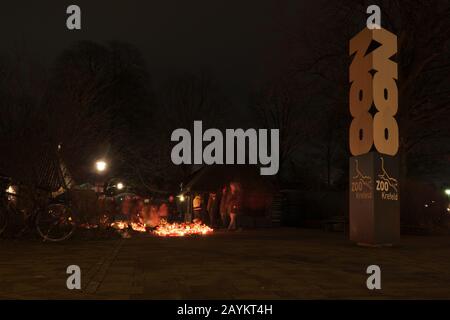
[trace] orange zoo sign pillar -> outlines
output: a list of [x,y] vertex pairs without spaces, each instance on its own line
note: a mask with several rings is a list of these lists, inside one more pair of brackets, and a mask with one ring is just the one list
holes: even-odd
[[399,147],[399,128],[395,117],[398,110],[397,63],[390,59],[397,53],[397,36],[384,29],[370,29],[366,27],[358,34],[350,40],[349,54],[353,57],[349,71],[350,90],[349,95],[349,106],[352,119],[349,132],[349,143],[351,155],[349,172],[350,228],[350,240],[363,245],[381,246],[395,244],[400,237],[399,175],[397,154]]

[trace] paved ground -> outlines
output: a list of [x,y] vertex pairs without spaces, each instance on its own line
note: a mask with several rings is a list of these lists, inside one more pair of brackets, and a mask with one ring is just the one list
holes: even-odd
[[[43,243],[37,240],[0,240],[0,298],[7,299],[53,298],[136,299],[185,299],[226,298],[272,299],[362,298],[450,298],[450,236],[440,236],[404,237],[399,247],[387,248],[365,248],[356,246],[349,242],[344,234],[312,230],[290,229],[267,229],[231,233],[217,232],[213,236],[192,238],[159,238],[149,235],[139,235],[131,239],[114,239],[98,240],[74,239],[62,244]],[[382,290],[376,292],[366,289],[366,267],[372,264],[380,265],[382,272]],[[82,270],[82,291],[71,291],[66,288],[66,267],[72,264],[78,264]]]

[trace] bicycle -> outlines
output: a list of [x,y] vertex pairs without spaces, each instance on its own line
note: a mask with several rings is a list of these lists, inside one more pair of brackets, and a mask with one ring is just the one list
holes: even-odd
[[[25,209],[18,208],[16,202],[24,196],[14,191],[12,178],[0,176],[0,236],[5,232],[8,226],[10,219],[14,215],[22,215],[24,219],[25,225],[20,234],[31,228],[35,229],[41,238],[45,241],[57,242],[65,240],[71,237],[75,231],[77,225],[72,212],[70,196],[67,192],[55,197],[49,196],[50,192],[42,188],[31,188],[31,208]],[[25,187],[22,183],[14,185]]]

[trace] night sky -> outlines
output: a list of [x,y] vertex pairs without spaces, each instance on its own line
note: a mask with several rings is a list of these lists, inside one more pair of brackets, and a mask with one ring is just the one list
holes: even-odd
[[[36,56],[38,60],[48,64],[59,54],[77,40],[89,40],[100,42],[114,40],[128,42],[139,48],[147,61],[149,70],[155,84],[174,72],[195,72],[201,70],[209,70],[214,75],[231,97],[236,98],[243,97],[248,90],[264,82],[277,67],[284,35],[279,22],[310,28],[314,25],[315,17],[320,14],[320,1],[312,1],[274,0],[204,0],[182,1],[173,0],[83,1],[52,1],[48,0],[32,1],[17,0],[2,3],[0,25],[2,32],[1,50],[8,52],[25,52]],[[67,16],[66,9],[69,4],[78,4],[82,11],[82,31],[68,31],[65,25]]]

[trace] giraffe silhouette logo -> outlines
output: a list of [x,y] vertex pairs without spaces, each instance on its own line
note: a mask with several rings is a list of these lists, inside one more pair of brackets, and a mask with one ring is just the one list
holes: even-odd
[[[379,174],[378,176],[380,180],[376,180],[378,184],[382,184],[385,186],[380,187],[383,191],[387,191],[389,187],[390,188],[391,188],[397,192],[398,192],[398,180],[394,178],[389,175],[385,168],[385,164],[384,159],[383,157],[380,157],[381,163],[381,168],[382,174]],[[378,187],[377,185],[377,189],[379,189]]]
[[365,174],[360,170],[359,166],[359,162],[356,158],[355,161],[355,167],[356,175],[352,177],[353,183],[355,187],[352,186],[353,191],[362,191],[363,187],[363,186],[370,190],[372,190],[372,180],[371,176]]

